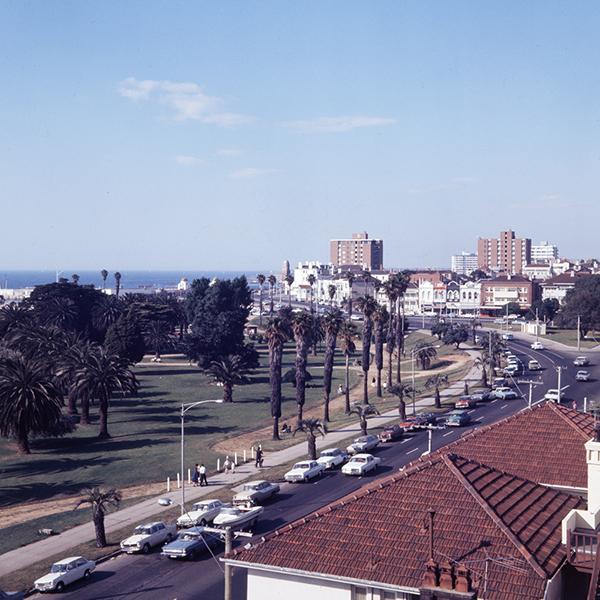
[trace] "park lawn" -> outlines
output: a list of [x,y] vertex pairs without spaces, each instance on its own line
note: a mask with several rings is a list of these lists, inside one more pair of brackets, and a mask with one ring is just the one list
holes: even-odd
[[[563,329],[548,327],[546,336],[540,336],[542,340],[546,339],[558,342],[577,349],[577,329]],[[585,340],[582,335],[580,346],[582,349],[587,348],[592,348],[600,344],[600,332],[596,331],[588,332],[587,338]]]

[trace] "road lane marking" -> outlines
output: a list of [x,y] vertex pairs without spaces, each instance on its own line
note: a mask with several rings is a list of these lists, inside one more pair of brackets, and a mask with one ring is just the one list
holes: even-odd
[[450,432],[443,434],[442,438],[443,437],[446,437],[455,433],[455,431],[450,431]]
[[498,401],[497,397],[496,399],[492,400],[491,403],[494,403]]
[[476,418],[475,422],[480,422],[484,420],[484,417],[481,417],[477,419]]
[[406,443],[410,441],[410,437],[409,439],[406,439],[401,442],[401,444],[402,444]]
[[475,412],[476,409],[472,409],[468,411],[467,410],[468,414],[474,413],[472,412]]
[[507,404],[505,404],[500,407],[502,411],[503,408],[504,409],[509,405]]
[[406,453],[407,455],[417,451],[421,448],[419,448],[418,447],[411,450]]

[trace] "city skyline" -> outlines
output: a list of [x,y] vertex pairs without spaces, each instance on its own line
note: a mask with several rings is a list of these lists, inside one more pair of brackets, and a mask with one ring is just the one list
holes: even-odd
[[[596,33],[600,7],[591,3],[569,8],[538,2],[512,8],[455,3],[450,6],[346,3],[315,7],[263,3],[240,6],[138,3],[94,5],[14,2],[0,6],[0,30],[5,92],[0,102],[3,136],[0,159],[6,222],[2,269],[74,268],[246,270],[269,264],[276,270],[281,260],[327,259],[327,241],[364,229],[386,242],[385,266],[443,266],[457,250],[475,251],[476,239],[510,228],[533,239],[551,239],[570,257],[596,255],[595,224],[600,219],[597,137],[599,84],[594,71],[600,49]],[[565,232],[562,222],[581,216],[577,227]]]

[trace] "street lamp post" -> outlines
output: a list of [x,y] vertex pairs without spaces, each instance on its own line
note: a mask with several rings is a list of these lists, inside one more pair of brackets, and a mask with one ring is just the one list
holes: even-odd
[[211,403],[223,403],[223,399],[216,399],[212,400],[199,401],[192,403],[182,403],[181,408],[181,514],[185,514],[185,494],[184,455],[184,429],[185,413],[192,408],[202,404]]

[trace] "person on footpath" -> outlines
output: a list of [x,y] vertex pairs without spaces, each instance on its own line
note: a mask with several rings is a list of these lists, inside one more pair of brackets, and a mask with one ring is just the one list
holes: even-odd
[[225,475],[231,472],[233,472],[232,467],[232,463],[229,456],[226,456],[226,458],[223,465]]
[[263,466],[264,454],[262,450],[262,447],[259,445],[256,452],[255,463],[255,467],[259,468]]
[[193,470],[192,478],[192,482],[193,486],[198,486],[199,476],[199,466],[200,465],[196,464]]
[[206,468],[204,464],[201,464],[198,470],[199,476],[199,485],[202,486],[208,486],[206,471]]

